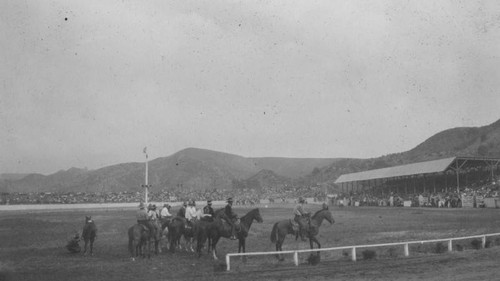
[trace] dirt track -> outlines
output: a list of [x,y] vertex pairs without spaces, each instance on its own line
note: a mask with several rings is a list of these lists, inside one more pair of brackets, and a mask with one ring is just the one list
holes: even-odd
[[[163,253],[149,260],[130,261],[127,249],[126,229],[134,223],[134,210],[88,210],[37,212],[1,212],[0,220],[0,279],[13,280],[138,280],[176,280],[183,279],[206,280],[400,280],[500,280],[498,265],[500,258],[500,240],[491,239],[490,249],[473,250],[470,241],[464,241],[459,244],[464,250],[450,253],[436,254],[434,245],[410,248],[410,257],[405,258],[400,248],[376,250],[378,256],[372,260],[363,260],[361,255],[355,263],[343,252],[322,254],[321,263],[314,266],[306,264],[307,255],[300,255],[300,267],[295,267],[290,255],[284,262],[279,262],[273,257],[251,257],[245,264],[235,258],[231,260],[232,272],[226,273],[223,262],[225,253],[237,251],[237,242],[224,240],[219,243],[219,256],[222,261],[214,261],[206,254],[199,259],[189,252]],[[345,208],[332,210],[336,223],[331,226],[326,223],[321,227],[319,238],[324,247],[328,247],[453,237],[500,232],[500,209],[444,209]],[[99,227],[95,257],[68,254],[63,246],[74,231],[82,229],[84,214],[91,214]],[[286,208],[260,208],[265,223],[253,225],[247,242],[247,251],[266,251],[275,249],[268,239],[273,222],[289,217],[290,209]],[[295,241],[289,236],[285,242],[284,249],[306,249],[309,244]],[[250,209],[236,209],[241,216]]]

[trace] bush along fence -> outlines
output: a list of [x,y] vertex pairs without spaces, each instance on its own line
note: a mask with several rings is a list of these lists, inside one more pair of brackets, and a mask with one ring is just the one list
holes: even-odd
[[[351,250],[351,257],[352,261],[357,261],[357,250],[360,249],[397,246],[403,246],[404,252],[404,256],[407,257],[410,255],[410,249],[409,245],[416,244],[433,243],[437,243],[438,253],[446,251],[446,246],[441,245],[441,241],[447,243],[447,251],[449,252],[453,251],[453,241],[472,239],[481,239],[479,240],[474,240],[470,243],[477,249],[487,247],[488,244],[486,238],[494,236],[500,236],[500,233],[494,233],[490,234],[486,234],[462,237],[437,239],[416,241],[398,242],[392,243],[374,244],[347,246],[329,248],[312,249],[296,250],[278,251],[262,252],[232,253],[226,254],[226,270],[230,272],[230,261],[231,257],[272,255],[287,254],[293,254],[293,259],[296,266],[299,266],[299,253],[325,252],[328,251],[347,250]],[[362,253],[365,257],[368,256],[368,250]],[[462,250],[462,246],[457,245],[457,250]]]

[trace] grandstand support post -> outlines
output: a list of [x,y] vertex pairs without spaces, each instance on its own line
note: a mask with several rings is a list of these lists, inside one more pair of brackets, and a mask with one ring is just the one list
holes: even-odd
[[351,253],[352,257],[352,261],[354,261],[355,263],[356,259],[356,247],[353,247]]
[[296,250],[294,253],[294,260],[295,266],[298,266],[299,264],[298,253]]
[[409,255],[409,244],[407,243],[405,244],[404,245],[404,253],[405,257],[408,257]]
[[452,252],[452,240],[451,238],[448,242],[448,251],[451,252]]

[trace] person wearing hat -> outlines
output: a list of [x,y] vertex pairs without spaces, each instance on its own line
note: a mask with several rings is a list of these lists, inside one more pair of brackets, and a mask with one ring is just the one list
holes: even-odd
[[168,204],[164,204],[163,207],[160,212],[160,218],[163,219],[169,219],[173,216],[172,215],[170,212],[170,205]]
[[81,248],[79,244],[80,238],[80,237],[77,231],[74,236],[69,240],[66,246],[67,250],[71,253],[79,253],[81,250]]
[[148,213],[148,220],[151,221],[156,221],[158,217],[157,218],[156,205],[152,205],[150,204],[148,210],[149,208]]
[[192,227],[193,222],[197,219],[197,211],[195,206],[195,202],[194,200],[190,200],[188,205],[185,211],[185,216],[187,223],[187,225],[188,227]]
[[225,207],[224,212],[228,219],[228,222],[231,226],[231,235],[230,239],[233,240],[237,239],[236,238],[236,226],[238,218],[237,214],[235,214],[232,210],[233,200],[231,197],[227,199],[227,204]]
[[136,214],[137,222],[139,225],[143,225],[144,226],[150,231],[152,231],[152,227],[149,222],[148,213],[145,209],[144,204],[141,202],[139,205],[139,209]]
[[205,217],[207,221],[213,221],[214,217],[215,217],[215,213],[212,207],[212,200],[210,199],[208,200],[207,201],[207,205],[203,208],[203,212],[204,216]]
[[304,198],[299,196],[298,200],[298,204],[294,207],[293,214],[294,212],[294,221],[298,223],[299,227],[299,233],[302,241],[306,241],[304,233],[307,228],[305,220],[309,213],[305,212],[303,206],[305,202]]
[[186,209],[187,205],[187,202],[185,201],[184,200],[183,204],[179,210],[178,209],[177,215],[178,217],[185,218]]
[[195,202],[194,200],[190,200],[187,207],[186,208],[185,217],[187,221],[191,221],[195,219],[197,216],[197,211],[195,206]]

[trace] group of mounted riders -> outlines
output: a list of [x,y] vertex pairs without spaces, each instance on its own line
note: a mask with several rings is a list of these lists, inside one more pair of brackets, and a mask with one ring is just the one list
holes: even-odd
[[[139,209],[136,214],[137,222],[140,225],[144,226],[144,229],[149,231],[150,233],[154,233],[158,227],[164,228],[174,217],[170,212],[171,205],[165,203],[163,207],[158,213],[156,205],[149,204],[147,210],[142,202],[139,205]],[[215,212],[212,206],[212,200],[209,199],[206,206],[202,210],[201,216],[196,208],[195,200],[184,201],[183,204],[176,214],[177,218],[185,219],[186,223],[186,228],[192,228],[196,220],[214,221],[215,217]],[[236,232],[238,229],[238,215],[232,211],[233,200],[231,197],[227,199],[227,204],[224,208],[224,216],[222,217],[231,227],[231,239],[236,240]]]
[[[196,210],[196,205],[194,200],[184,201],[182,205],[174,217],[170,212],[170,205],[165,204],[161,210],[157,211],[156,206],[149,204],[147,210],[142,202],[136,215],[138,224],[143,227],[143,230],[152,233],[162,232],[172,221],[182,221],[186,230],[193,230],[197,221],[213,222],[218,218],[222,221],[227,223],[226,225],[230,226],[230,234],[229,239],[236,240],[236,234],[241,230],[240,221],[238,215],[234,213],[232,208],[233,204],[233,198],[228,198],[226,206],[222,209],[216,212],[212,206],[212,200],[207,200],[207,205],[201,210]],[[295,233],[297,240],[300,235],[302,241],[306,241],[307,233],[311,226],[311,217],[310,213],[304,210],[305,198],[299,197],[297,203],[293,209],[293,219],[289,220],[292,229],[291,233]],[[328,209],[327,205],[323,204],[322,210]]]

